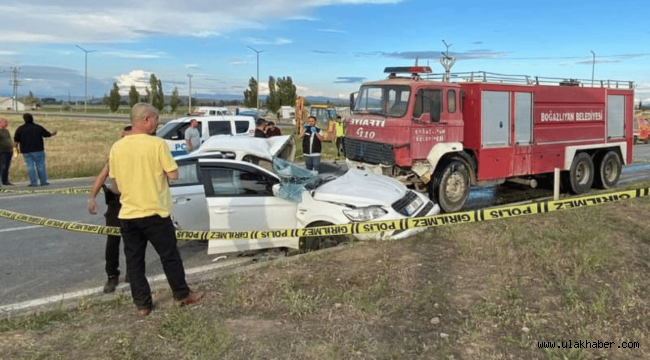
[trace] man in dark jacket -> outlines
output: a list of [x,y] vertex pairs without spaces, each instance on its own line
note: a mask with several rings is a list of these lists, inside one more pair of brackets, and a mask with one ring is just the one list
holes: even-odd
[[[103,188],[107,209],[104,215],[106,220],[106,226],[117,227],[121,226],[118,216],[121,209],[120,195],[115,193],[106,183],[109,175],[109,168],[108,161],[93,183],[88,199],[87,210],[92,214],[97,214],[98,207],[95,198],[101,189]],[[106,259],[105,269],[108,279],[103,289],[104,293],[110,293],[115,291],[119,281],[119,249],[121,236],[117,235],[107,235],[105,254],[105,261]],[[129,135],[132,129],[132,126],[125,127],[121,135],[123,137]],[[125,282],[129,282],[128,273],[125,278]]]
[[274,122],[273,121],[269,121],[267,125],[266,132],[265,130],[266,137],[280,136],[282,135],[281,130],[277,127],[276,127]]
[[10,134],[7,128],[8,124],[8,120],[4,118],[0,118],[0,170],[2,185],[14,185],[9,182],[8,176],[12,158],[14,145]]
[[37,186],[37,173],[41,186],[49,185],[47,178],[43,138],[50,137],[57,134],[56,130],[51,133],[41,126],[35,123],[32,115],[26,112],[23,116],[25,124],[18,127],[14,135],[15,148],[22,154],[26,165],[30,182],[29,186]]
[[303,127],[299,137],[303,139],[302,143],[303,147],[303,153],[306,168],[318,174],[320,166],[321,154],[321,142],[323,139],[322,130],[316,126],[316,118],[313,116],[309,116],[308,121]]
[[266,120],[262,118],[258,118],[256,121],[256,127],[254,135],[254,137],[264,138],[268,137],[267,136],[265,132],[267,122]]

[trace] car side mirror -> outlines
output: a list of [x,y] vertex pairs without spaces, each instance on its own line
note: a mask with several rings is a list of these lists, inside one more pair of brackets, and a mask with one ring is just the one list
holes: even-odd
[[282,184],[278,183],[272,186],[272,192],[274,196],[278,196],[278,195],[281,185]]

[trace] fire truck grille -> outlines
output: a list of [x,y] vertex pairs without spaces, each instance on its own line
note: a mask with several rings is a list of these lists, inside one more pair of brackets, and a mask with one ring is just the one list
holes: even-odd
[[369,142],[350,138],[346,138],[344,142],[345,152],[347,158],[354,161],[359,161],[371,164],[391,165],[395,164],[392,145]]

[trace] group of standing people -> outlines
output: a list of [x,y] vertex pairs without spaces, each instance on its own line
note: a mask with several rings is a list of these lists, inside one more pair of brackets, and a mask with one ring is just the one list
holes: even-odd
[[[124,128],[121,139],[112,146],[108,160],[104,167],[93,183],[87,206],[89,213],[96,214],[98,209],[95,198],[102,188],[107,206],[105,216],[107,226],[120,227],[123,241],[127,275],[124,280],[130,283],[131,293],[139,316],[148,316],[153,308],[151,290],[145,275],[145,255],[147,244],[151,243],[158,254],[177,306],[182,306],[201,301],[203,295],[191,291],[185,279],[185,271],[178,247],[174,227],[171,220],[172,202],[168,181],[178,179],[178,168],[165,141],[155,135],[159,120],[158,112],[151,104],[139,103],[132,108],[130,119],[132,124]],[[43,138],[55,136],[57,131],[50,132],[34,122],[33,116],[27,112],[23,117],[25,124],[17,128],[12,141],[6,119],[0,117],[0,172],[3,185],[10,185],[8,173],[14,151],[23,154],[30,182],[29,186],[48,185]],[[306,168],[314,172],[319,173],[322,146],[323,131],[317,127],[315,117],[311,115],[300,131]],[[106,262],[105,269],[108,279],[103,289],[105,293],[114,292],[119,282],[119,250],[120,236],[108,235],[106,245],[105,258]],[[185,134],[186,144],[190,153],[200,146],[197,120],[193,118]],[[281,135],[280,129],[276,128],[274,123],[258,118],[255,137],[267,137]]]
[[57,131],[49,132],[43,127],[35,123],[33,117],[29,112],[23,115],[24,124],[18,127],[12,140],[8,127],[8,120],[4,118],[0,118],[0,174],[2,185],[8,186],[13,185],[9,180],[9,170],[14,152],[22,154],[26,166],[31,188],[38,185],[39,180],[42,187],[48,185],[44,146],[44,138],[55,136]]
[[256,121],[256,127],[254,137],[261,138],[269,138],[274,136],[278,136],[282,135],[281,130],[277,127],[273,121],[268,121],[263,118],[258,118]]

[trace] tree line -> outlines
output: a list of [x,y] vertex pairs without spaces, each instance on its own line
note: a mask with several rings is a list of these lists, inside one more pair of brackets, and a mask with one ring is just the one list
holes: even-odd
[[[270,112],[275,113],[284,105],[294,106],[297,98],[296,87],[294,84],[291,77],[280,77],[276,79],[270,75],[268,84],[269,94],[265,101],[261,102]],[[131,86],[129,93],[129,106],[132,107],[139,102],[147,102],[151,104],[160,111],[165,107],[165,100],[162,85],[162,81],[155,76],[155,74],[151,74],[145,97],[141,97],[134,85]],[[249,87],[244,92],[244,98],[243,105],[246,107],[257,107],[258,95],[258,88],[256,79],[252,77],[249,81]],[[117,111],[121,102],[121,98],[119,92],[119,88],[115,82],[109,96],[104,97],[104,102],[109,108],[113,112]],[[175,113],[177,108],[181,103],[179,96],[178,88],[174,87],[169,104],[171,113]],[[199,104],[193,100],[192,104]]]
[[[141,95],[134,85],[131,85],[128,95],[128,106],[132,107],[139,102],[146,102],[152,104],[157,110],[161,111],[168,105],[171,113],[175,113],[179,106],[184,105],[180,98],[178,88],[174,87],[168,104],[165,103],[165,98],[162,86],[162,81],[157,78],[155,74],[150,74],[149,85],[145,90],[147,94]],[[264,101],[260,101],[260,104],[271,112],[276,113],[283,105],[294,106],[297,98],[296,88],[290,76],[274,78],[270,76],[268,82],[269,94]],[[258,99],[258,88],[256,79],[251,77],[248,88],[243,92],[244,100],[233,100],[229,101],[219,100],[218,106],[235,105],[243,105],[245,107],[256,108]],[[119,87],[115,81],[108,94],[103,95],[102,103],[109,108],[111,112],[116,112],[121,105],[126,105],[119,92]],[[56,100],[52,98],[46,98],[41,101],[30,91],[28,95],[23,97],[22,101],[27,104],[56,103]],[[206,102],[192,98],[192,104],[198,105]],[[217,106],[217,101],[212,101],[212,106]]]
[[[265,106],[270,112],[275,113],[279,110],[281,106],[294,106],[297,99],[296,86],[294,85],[291,77],[279,77],[277,80],[271,75],[268,82],[269,94],[264,104]],[[256,79],[251,77],[248,89],[244,91],[244,106],[249,107],[257,107],[258,95],[258,86]]]

